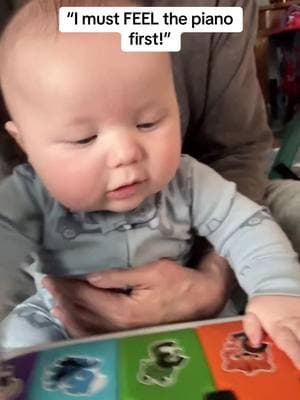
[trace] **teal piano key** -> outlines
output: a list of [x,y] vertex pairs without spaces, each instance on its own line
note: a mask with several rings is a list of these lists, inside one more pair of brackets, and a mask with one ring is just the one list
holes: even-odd
[[67,400],[74,399],[105,400],[118,400],[118,367],[117,352],[118,342],[114,340],[109,340],[105,341],[98,341],[61,347],[41,352],[38,356],[34,372],[28,393],[28,400]]

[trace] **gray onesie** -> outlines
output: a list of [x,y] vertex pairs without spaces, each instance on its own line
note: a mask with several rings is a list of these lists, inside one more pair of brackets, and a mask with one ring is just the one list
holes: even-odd
[[37,294],[17,306],[1,324],[5,335],[3,346],[8,349],[33,345],[65,338],[67,334],[59,322],[54,319],[50,312],[52,305],[51,296],[41,287],[40,280],[46,274],[61,276],[77,276],[114,267],[125,268],[134,267],[166,257],[183,265],[187,260],[195,235],[206,237],[219,254],[227,258],[241,286],[249,296],[261,294],[277,294],[300,295],[300,269],[296,255],[284,234],[265,208],[258,205],[237,192],[235,184],[224,179],[210,168],[187,155],[183,155],[176,176],[163,190],[147,199],[136,209],[130,212],[120,213],[105,211],[85,213],[73,211],[64,207],[51,197],[31,167],[27,164],[17,167],[12,176],[8,177],[0,186],[0,254],[13,251],[19,240],[25,238],[30,243],[32,251],[25,260],[34,272],[37,284]]

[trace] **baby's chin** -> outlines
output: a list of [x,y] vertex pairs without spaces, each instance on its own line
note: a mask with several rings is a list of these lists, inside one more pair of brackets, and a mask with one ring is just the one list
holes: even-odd
[[108,205],[106,205],[106,207],[101,209],[95,210],[93,211],[107,211],[119,213],[124,213],[132,211],[139,207],[144,201],[146,199],[144,198],[138,200],[132,199],[124,201],[116,201]]
[[146,197],[140,198],[134,198],[123,200],[118,200],[93,204],[84,204],[68,203],[64,202],[62,205],[73,212],[82,212],[86,213],[91,212],[102,212],[106,211],[110,212],[123,213],[132,211],[140,206],[144,201]]

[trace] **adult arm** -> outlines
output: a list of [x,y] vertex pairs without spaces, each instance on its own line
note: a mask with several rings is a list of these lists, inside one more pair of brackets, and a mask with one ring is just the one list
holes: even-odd
[[[187,131],[184,142],[184,151],[201,161],[208,164],[226,178],[237,183],[238,190],[255,201],[261,202],[265,188],[266,179],[265,174],[267,155],[271,147],[271,133],[267,123],[265,106],[257,78],[253,48],[255,43],[257,24],[257,6],[255,0],[220,0],[213,3],[219,6],[242,6],[244,11],[244,29],[242,33],[230,34],[216,33],[208,37],[203,34],[188,36],[183,43],[181,57],[186,83],[185,87],[191,112],[189,116]],[[197,5],[213,5],[211,1],[197,0]],[[187,115],[183,115],[184,121]]]
[[0,314],[6,314],[9,308],[15,303],[24,299],[28,292],[28,287],[25,287],[24,283],[20,277],[20,267],[29,253],[37,249],[38,244],[41,240],[42,232],[42,219],[40,207],[37,201],[37,193],[42,196],[34,174],[31,170],[23,166],[16,168],[13,174],[2,181],[0,185],[0,288],[1,297],[0,302]]

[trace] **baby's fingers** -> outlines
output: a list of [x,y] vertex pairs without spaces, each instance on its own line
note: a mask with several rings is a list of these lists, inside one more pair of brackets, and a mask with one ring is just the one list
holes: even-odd
[[278,348],[285,352],[292,361],[296,367],[296,368],[300,369],[300,343],[299,339],[294,331],[290,328],[286,326],[277,326],[274,330],[273,334],[271,336]]
[[256,315],[250,312],[247,312],[243,320],[243,327],[244,331],[250,342],[253,347],[257,346],[261,344],[263,337],[263,332],[262,327]]

